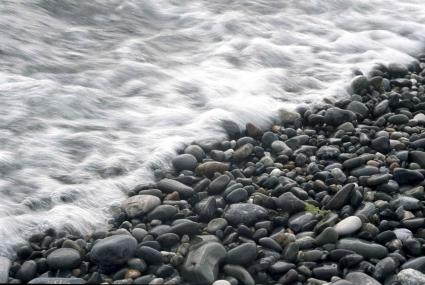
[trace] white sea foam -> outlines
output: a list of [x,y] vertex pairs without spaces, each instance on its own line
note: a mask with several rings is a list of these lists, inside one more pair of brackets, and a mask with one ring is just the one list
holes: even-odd
[[0,254],[11,254],[13,245],[20,243],[32,233],[52,227],[85,233],[106,227],[109,206],[119,203],[132,186],[152,181],[152,167],[167,167],[171,156],[184,144],[200,138],[224,137],[219,120],[230,119],[242,126],[249,121],[265,127],[269,124],[279,108],[289,108],[299,103],[315,101],[330,95],[345,96],[344,88],[354,68],[365,71],[377,62],[408,62],[423,49],[425,38],[425,7],[422,0],[243,0],[92,0],[88,1],[66,0],[1,1],[0,10]]

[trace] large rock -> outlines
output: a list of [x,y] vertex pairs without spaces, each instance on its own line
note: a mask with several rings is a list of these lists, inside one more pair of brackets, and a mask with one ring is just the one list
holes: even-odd
[[336,107],[332,107],[327,110],[324,117],[324,120],[327,125],[335,126],[335,127],[340,125],[343,123],[348,122],[352,122],[356,120],[356,115],[352,112],[348,110],[344,110]]
[[268,211],[264,208],[258,205],[245,203],[240,203],[236,204],[233,204],[225,211],[224,218],[231,224],[235,226],[240,224],[251,225],[254,223],[267,217]]
[[387,248],[379,244],[370,242],[363,240],[355,238],[345,238],[338,241],[337,246],[338,249],[342,249],[349,250],[353,251],[361,255],[366,258],[373,258],[380,259],[385,257],[389,254]]
[[9,271],[11,266],[11,262],[8,258],[0,256],[0,284],[2,284],[7,283],[9,275]]
[[391,77],[396,78],[397,78],[403,77],[408,74],[408,69],[404,64],[396,63],[390,63],[388,66],[388,71]]
[[34,279],[27,283],[29,284],[86,284],[86,282],[84,279],[80,278],[69,278],[49,277],[39,277]]
[[157,185],[158,189],[166,193],[171,193],[175,191],[178,192],[181,197],[186,198],[190,197],[194,194],[194,190],[190,187],[178,181],[167,178],[163,178],[165,179],[160,180]]
[[391,150],[390,142],[389,138],[382,136],[380,136],[372,140],[371,145],[371,147],[377,151],[382,153],[386,153]]
[[81,261],[80,253],[76,249],[68,248],[59,248],[61,249],[57,249],[50,253],[47,257],[47,262],[49,266],[49,268],[54,269],[71,269],[75,268],[80,265]]
[[425,274],[413,269],[402,269],[396,276],[396,280],[402,285],[414,285],[425,284]]
[[35,277],[37,272],[37,265],[35,261],[33,260],[28,260],[23,263],[20,268],[16,274],[16,277],[22,281],[24,282],[28,282],[29,281]]
[[99,241],[95,244],[91,250],[90,254],[93,261],[104,265],[123,264],[134,255],[137,246],[137,242],[135,238],[131,236],[122,234],[124,235],[114,235],[103,239]]
[[191,247],[189,252],[186,258],[181,270],[183,278],[187,281],[194,284],[211,284],[217,279],[218,275],[219,264],[221,260],[225,257],[226,251],[224,247],[220,243],[213,241],[209,242],[202,242]]
[[197,159],[194,155],[186,153],[187,154],[183,154],[179,155],[172,160],[172,163],[175,169],[180,171],[183,170],[193,170],[196,168],[197,164]]
[[136,195],[127,199],[122,203],[122,207],[125,211],[128,216],[128,217],[132,218],[145,214],[149,212],[161,204],[161,200],[157,197],[152,195]]

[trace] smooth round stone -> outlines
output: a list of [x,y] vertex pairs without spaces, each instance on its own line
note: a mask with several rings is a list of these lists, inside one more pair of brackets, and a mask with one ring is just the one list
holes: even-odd
[[352,81],[351,82],[351,88],[354,94],[360,94],[369,87],[369,81],[367,77],[362,75],[357,75],[359,76],[354,77]]
[[167,178],[165,178],[161,180],[157,183],[158,190],[159,189],[165,193],[167,193],[178,192],[181,197],[186,198],[191,197],[194,193],[194,189],[178,181]]
[[179,155],[173,159],[172,160],[172,164],[176,170],[180,171],[183,170],[193,170],[196,168],[198,161],[197,163],[197,159],[194,155],[185,153],[187,154],[183,154]]
[[27,282],[34,278],[36,274],[37,270],[37,266],[36,262],[32,260],[28,260],[23,263],[20,268],[16,274],[16,278],[17,278],[23,281],[23,282]]
[[403,269],[397,274],[396,279],[399,283],[399,284],[406,285],[414,285],[425,284],[425,274],[419,271],[412,269]]
[[360,272],[350,272],[352,273],[348,273],[345,277],[345,279],[349,281],[354,285],[381,285],[381,283],[369,276],[364,273]]
[[342,220],[334,226],[335,231],[341,236],[345,235],[349,235],[354,233],[359,230],[362,226],[362,222],[360,218],[356,216],[351,216]]
[[184,222],[173,225],[169,230],[169,232],[174,233],[180,236],[187,235],[191,236],[194,235],[198,234],[200,231],[200,226],[198,223],[191,221],[184,221]]
[[420,271],[420,272],[425,273],[425,256],[421,256],[421,257],[414,258],[409,260],[402,265],[401,268],[404,269],[408,269],[408,268]]
[[404,64],[396,63],[390,63],[388,66],[388,71],[391,76],[395,78],[398,78],[403,77],[408,74],[408,69]]
[[352,122],[356,120],[356,115],[352,112],[348,110],[344,110],[336,107],[332,107],[327,110],[324,117],[324,120],[327,125],[335,126],[335,127],[340,125],[343,123],[348,122]]
[[376,279],[382,281],[387,277],[392,275],[396,269],[397,265],[393,258],[389,257],[386,257],[378,262],[375,267],[375,270],[373,276]]
[[351,250],[361,255],[366,258],[375,258],[380,259],[385,257],[389,254],[387,248],[379,244],[370,242],[363,240],[355,238],[345,238],[338,241],[336,245],[338,249],[342,249]]
[[231,191],[225,198],[225,200],[229,203],[234,204],[232,203],[237,203],[245,201],[248,199],[248,193],[245,189],[241,188]]
[[400,184],[415,184],[420,182],[424,180],[424,177],[422,173],[416,170],[412,170],[401,168],[396,168],[393,173],[394,179],[394,180]]
[[334,228],[330,227],[326,228],[315,238],[315,243],[320,246],[329,243],[333,243],[337,242],[338,238],[338,233]]
[[243,145],[236,150],[235,150],[233,154],[233,158],[237,161],[241,161],[249,157],[253,151],[254,150],[254,146],[250,143],[248,143]]
[[267,148],[270,147],[273,142],[278,140],[278,136],[275,133],[268,131],[264,133],[262,137],[262,142],[263,146]]
[[363,256],[362,256],[358,254],[354,253],[352,254],[348,254],[344,256],[338,260],[339,264],[343,266],[344,267],[349,267],[347,268],[353,267],[357,265],[362,261],[364,260]]
[[264,247],[267,248],[271,249],[275,251],[280,252],[282,251],[282,247],[273,239],[268,237],[264,237],[259,239],[259,244]]
[[172,233],[166,233],[164,234],[159,236],[156,240],[160,243],[162,247],[170,247],[176,244],[180,241],[180,237],[176,234]]
[[196,145],[188,145],[184,151],[184,153],[193,155],[197,160],[198,161],[203,161],[201,160],[205,157],[205,153],[204,151],[200,146]]
[[122,206],[128,216],[131,218],[137,217],[137,216],[145,214],[149,212],[161,204],[161,200],[157,197],[152,195],[135,195],[125,200],[122,204]]
[[304,211],[293,215],[289,220],[288,223],[289,226],[293,231],[298,232],[307,224],[315,219],[315,215],[309,212]]
[[366,166],[361,166],[352,170],[351,170],[350,174],[353,176],[359,177],[362,176],[370,176],[374,174],[378,174],[379,173],[379,169],[377,167],[373,166],[365,165]]
[[151,247],[147,246],[142,246],[137,249],[136,254],[137,256],[145,261],[149,264],[158,265],[158,264],[162,264],[164,261],[164,259],[161,253],[157,250]]
[[244,268],[242,267],[243,266],[226,264],[223,268],[225,273],[231,276],[236,278],[240,281],[245,285],[255,285],[255,282],[250,273]]
[[402,114],[391,115],[388,119],[387,118],[388,122],[395,124],[405,124],[409,122],[409,119],[406,115]]
[[76,250],[71,248],[59,248],[61,249],[57,249],[50,253],[47,257],[47,262],[50,268],[53,269],[71,269],[75,268],[80,265],[81,261],[80,253]]
[[338,266],[336,263],[331,263],[329,264],[324,264],[324,265],[313,268],[312,272],[315,277],[321,280],[329,280],[334,276],[339,276],[340,274]]
[[130,268],[136,270],[140,272],[145,272],[147,268],[147,265],[145,261],[139,258],[131,258],[127,263],[129,267]]
[[225,280],[217,280],[211,285],[232,285],[229,281]]
[[360,115],[361,117],[366,118],[369,114],[370,111],[369,110],[366,106],[366,105],[360,102],[356,101],[351,101],[347,106],[347,108],[346,109],[351,111],[355,113]]
[[275,141],[271,144],[271,148],[274,153],[279,153],[289,148],[286,144],[285,142],[281,141]]
[[93,261],[99,263],[106,265],[117,264],[121,264],[125,262],[132,257],[135,251],[137,246],[137,242],[135,238],[131,236],[127,235],[114,235],[97,241],[91,250],[90,254]]
[[376,105],[375,106],[373,112],[374,116],[378,117],[384,114],[387,110],[389,106],[389,99],[388,101],[387,99],[382,101]]
[[177,214],[178,210],[175,206],[169,205],[159,205],[149,213],[147,217],[148,217],[149,220],[156,220],[165,221],[169,220],[175,216]]
[[226,186],[228,185],[231,180],[229,176],[227,175],[220,175],[212,181],[209,185],[207,190],[210,195],[220,194],[221,192],[225,190]]
[[208,223],[207,228],[207,232],[214,234],[219,230],[224,229],[228,224],[227,220],[226,220],[222,218],[215,218]]
[[299,136],[295,136],[289,139],[285,142],[287,146],[288,146],[293,150],[295,150],[304,145],[309,141],[310,137],[307,135],[297,135]]
[[240,224],[251,225],[258,221],[266,218],[269,212],[264,208],[258,205],[253,204],[241,203],[237,204],[233,204],[226,210],[224,214],[224,218],[232,225],[236,226]]
[[276,274],[277,273],[283,274],[289,271],[290,269],[295,268],[295,264],[286,262],[284,261],[277,261],[277,262],[271,265],[269,269],[270,271],[271,272]]
[[243,265],[247,265],[254,261],[257,257],[257,247],[255,243],[244,243],[228,251],[226,255],[226,263],[230,264]]

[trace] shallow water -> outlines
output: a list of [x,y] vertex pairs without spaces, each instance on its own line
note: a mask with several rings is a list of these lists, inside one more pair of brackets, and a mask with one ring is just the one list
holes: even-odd
[[4,0],[0,8],[0,255],[12,254],[12,248],[30,234],[51,227],[85,233],[106,227],[111,205],[118,204],[132,187],[152,181],[152,168],[168,166],[170,157],[185,143],[198,139],[224,137],[219,121],[229,118],[242,126],[249,121],[264,127],[270,124],[278,108],[290,108],[300,103],[313,102],[327,96],[346,96],[345,86],[355,68],[366,72],[376,62],[408,62],[423,49],[425,37],[425,7],[422,0],[331,0],[327,1],[285,0],[210,0],[92,0],[88,1],[66,0]]

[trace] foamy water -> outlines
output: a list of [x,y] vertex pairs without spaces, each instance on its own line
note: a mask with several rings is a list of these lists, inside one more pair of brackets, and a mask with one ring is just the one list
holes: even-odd
[[14,245],[21,243],[32,233],[51,227],[86,233],[107,227],[108,208],[124,199],[126,191],[137,185],[153,181],[152,167],[168,167],[171,156],[185,143],[198,139],[224,136],[219,122],[229,118],[242,126],[249,121],[264,127],[269,125],[279,108],[290,108],[300,103],[319,100],[325,96],[346,96],[345,87],[355,67],[366,72],[376,62],[408,62],[423,49],[425,41],[425,7],[422,0],[320,0],[236,0],[92,0],[88,1],[66,0],[4,0],[0,5],[0,254],[12,254]]

